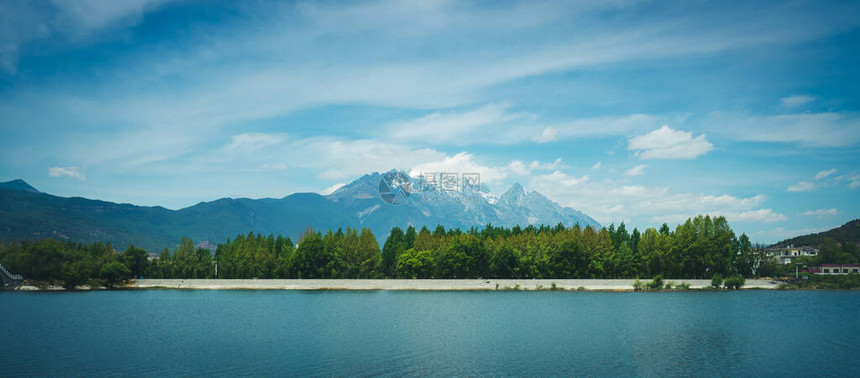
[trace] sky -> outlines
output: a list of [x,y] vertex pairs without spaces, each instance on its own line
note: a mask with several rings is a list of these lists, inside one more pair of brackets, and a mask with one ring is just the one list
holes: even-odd
[[498,194],[517,181],[565,206],[581,210],[603,224],[625,222],[629,229],[674,225],[696,214],[725,215],[737,233],[746,232],[754,242],[771,243],[787,237],[825,230],[860,217],[860,23],[860,3],[848,1],[686,1],[469,2],[435,1],[303,2],[126,0],[30,1],[0,0],[0,182],[20,178],[47,193],[177,209],[223,197],[278,198],[297,192],[327,193],[368,173],[388,171],[480,173],[482,182]]

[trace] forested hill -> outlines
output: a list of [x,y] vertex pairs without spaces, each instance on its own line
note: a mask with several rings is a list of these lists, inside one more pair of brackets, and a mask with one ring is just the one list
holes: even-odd
[[177,246],[183,236],[189,236],[200,242],[220,242],[239,233],[253,232],[268,234],[296,235],[306,228],[325,229],[341,226],[354,226],[356,220],[316,193],[298,193],[279,199],[223,199],[199,204],[179,210],[172,210],[161,207],[148,207],[79,198],[65,198],[42,193],[0,187],[0,240],[34,240],[50,238],[81,243],[108,242],[117,248],[123,249],[132,244],[150,251],[157,251],[163,248]]
[[860,219],[855,219],[841,226],[824,232],[800,236],[784,240],[776,244],[778,246],[785,246],[789,245],[800,246],[819,246],[827,239],[832,239],[841,244],[849,243],[860,244]]

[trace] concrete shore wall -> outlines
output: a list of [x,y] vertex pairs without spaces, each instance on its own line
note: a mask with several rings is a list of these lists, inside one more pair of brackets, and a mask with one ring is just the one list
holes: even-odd
[[[407,279],[216,279],[143,279],[131,282],[128,287],[143,289],[151,288],[227,290],[236,289],[263,290],[426,290],[430,291],[471,290],[503,290],[517,287],[522,290],[549,290],[554,283],[558,289],[571,290],[582,289],[586,290],[633,291],[633,279],[473,279],[464,279],[460,280],[440,279],[411,280]],[[777,287],[777,282],[772,280],[747,279],[744,288],[771,289]],[[673,281],[675,284],[686,283],[692,288],[702,288],[710,286],[710,280],[667,279],[663,282]]]

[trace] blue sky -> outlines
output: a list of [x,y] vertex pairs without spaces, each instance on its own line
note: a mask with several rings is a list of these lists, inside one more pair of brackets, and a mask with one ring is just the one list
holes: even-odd
[[481,172],[482,181],[499,193],[516,181],[606,223],[623,221],[641,228],[676,223],[700,213],[725,215],[737,232],[747,232],[754,241],[767,242],[837,226],[860,215],[860,2],[751,2],[638,2],[634,1],[512,2],[204,2],[147,0],[11,1],[0,1],[0,181],[22,178],[46,193],[179,208],[223,197],[280,197],[300,191],[327,192],[366,173],[396,168],[422,172]]

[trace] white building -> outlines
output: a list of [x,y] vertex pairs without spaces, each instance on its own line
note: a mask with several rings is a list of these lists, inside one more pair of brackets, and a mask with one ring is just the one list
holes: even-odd
[[860,264],[822,264],[820,268],[820,273],[818,274],[829,275],[860,274]]
[[793,259],[799,257],[817,257],[819,253],[819,249],[813,247],[805,246],[795,247],[790,245],[786,247],[776,247],[768,248],[766,251],[769,256],[774,258],[781,264],[791,264]]

